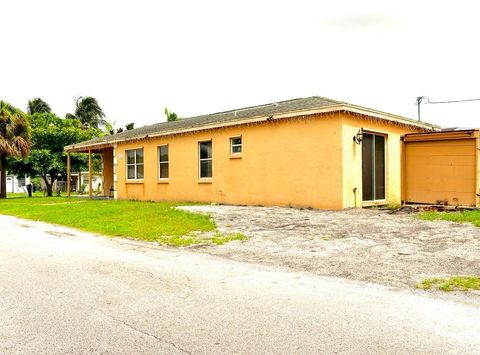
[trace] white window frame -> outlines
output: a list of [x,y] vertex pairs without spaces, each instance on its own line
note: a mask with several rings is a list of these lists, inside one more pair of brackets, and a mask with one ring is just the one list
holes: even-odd
[[[145,177],[139,178],[138,177],[138,166],[140,165],[144,166],[145,158],[145,154],[143,146],[142,148],[138,148],[125,150],[125,152],[126,180],[143,180],[144,178]],[[136,158],[137,156],[136,151],[139,151],[137,150],[142,150],[143,152],[144,163],[137,163]],[[128,160],[128,153],[132,151],[135,152],[134,157],[134,163],[129,165]],[[129,178],[128,175],[128,170],[129,166],[134,166],[134,178]],[[144,176],[145,174],[145,166],[144,168]]]
[[[243,140],[241,135],[237,136],[230,137],[230,154],[233,155],[241,155],[243,151]],[[233,149],[235,147],[240,147],[240,152],[234,152]],[[240,139],[240,144],[235,144],[233,143],[235,139]]]
[[[200,180],[211,180],[213,177],[213,144],[212,140],[207,140],[203,141],[199,141],[198,144],[198,156],[199,160],[198,171],[198,175]],[[211,163],[211,176],[209,177],[202,177],[201,174],[201,166],[202,161],[210,161]],[[211,151],[211,157],[209,158],[201,158],[201,144],[204,143],[210,143]]]
[[[169,162],[170,158],[169,146],[168,144],[164,144],[157,147],[158,157],[158,179],[161,180],[165,180],[163,181],[169,180],[170,174]],[[161,177],[161,164],[166,164],[168,167],[168,177]],[[167,147],[167,152],[168,160],[166,161],[161,161],[161,148],[163,147]]]

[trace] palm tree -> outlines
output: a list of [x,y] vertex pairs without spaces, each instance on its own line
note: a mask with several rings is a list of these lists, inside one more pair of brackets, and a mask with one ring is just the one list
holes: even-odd
[[28,101],[28,105],[27,112],[32,115],[32,114],[37,113],[51,113],[51,109],[49,105],[44,101],[40,98],[35,98],[33,99]]
[[166,106],[165,109],[165,114],[167,118],[167,121],[176,121],[180,118],[178,116],[175,112],[169,111],[169,110]]
[[31,144],[30,127],[25,115],[22,111],[3,101],[0,101],[0,198],[6,198],[6,172],[7,156],[19,156],[24,157],[29,154]]
[[[98,128],[99,124],[106,124],[105,117],[106,117],[98,102],[95,98],[88,96],[84,97],[80,97],[76,99],[76,105],[75,112],[74,116],[78,118],[83,124],[91,127]],[[71,116],[71,114],[67,114]]]

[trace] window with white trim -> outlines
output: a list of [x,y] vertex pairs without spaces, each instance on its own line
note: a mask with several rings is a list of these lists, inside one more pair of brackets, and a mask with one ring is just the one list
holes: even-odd
[[242,137],[240,136],[238,137],[234,137],[230,138],[230,154],[241,154],[242,150]]
[[162,179],[168,179],[169,177],[169,149],[168,145],[158,146],[159,167],[159,178]]
[[144,152],[143,148],[139,148],[141,149],[126,150],[127,162],[127,179],[133,180],[138,179],[144,179]]
[[199,142],[199,178],[212,178],[212,141],[207,141],[203,142]]

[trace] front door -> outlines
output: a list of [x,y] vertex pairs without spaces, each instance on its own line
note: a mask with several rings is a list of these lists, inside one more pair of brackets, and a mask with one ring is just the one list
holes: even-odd
[[363,133],[362,148],[362,181],[363,201],[374,201],[385,200],[386,191],[385,184],[385,136],[371,133]]

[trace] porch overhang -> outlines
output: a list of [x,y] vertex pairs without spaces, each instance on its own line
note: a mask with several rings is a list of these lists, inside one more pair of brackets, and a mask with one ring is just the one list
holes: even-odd
[[100,143],[96,143],[89,145],[84,145],[81,143],[71,145],[67,146],[64,147],[64,151],[68,153],[86,153],[90,152],[95,153],[101,153],[103,149],[108,148],[113,148],[114,144],[110,142],[106,143],[98,142]]
[[[107,196],[107,192],[105,190],[105,154],[113,159],[112,153],[110,152],[114,150],[114,144],[102,142],[104,143],[102,144],[82,145],[80,144],[71,145],[64,147],[64,150],[67,154],[67,197],[71,197],[71,153],[83,153],[88,154],[88,182],[89,198],[92,199],[93,198],[92,179],[93,175],[92,158],[92,154],[101,154],[103,161],[103,181],[104,195]],[[109,155],[107,153],[110,151]]]

